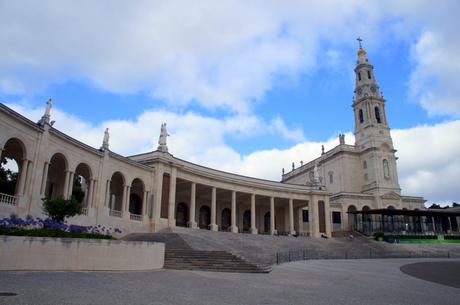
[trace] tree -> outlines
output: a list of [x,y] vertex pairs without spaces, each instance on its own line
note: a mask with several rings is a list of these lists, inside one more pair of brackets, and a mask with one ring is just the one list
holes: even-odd
[[428,208],[431,209],[442,209],[442,207],[438,204],[434,203]]
[[0,192],[6,194],[14,196],[15,195],[16,181],[17,183],[18,174],[17,172],[13,172],[9,169],[5,168],[5,166],[8,162],[8,158],[4,157],[0,160]]
[[78,177],[74,180],[72,191],[72,197],[74,197],[77,202],[82,203],[85,195],[85,193],[82,189],[82,184],[80,179],[82,178]]
[[453,202],[452,207],[460,207],[460,204],[459,204],[455,202]]
[[43,209],[46,214],[52,219],[58,222],[63,222],[66,217],[70,217],[81,214],[82,210],[82,206],[80,202],[78,202],[74,197],[70,197],[72,198],[67,200],[68,199],[60,198],[53,199],[43,198]]

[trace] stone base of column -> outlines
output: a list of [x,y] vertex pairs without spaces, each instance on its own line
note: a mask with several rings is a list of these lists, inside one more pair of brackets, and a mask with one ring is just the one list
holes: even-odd
[[258,230],[255,228],[251,228],[250,231],[251,234],[258,234]]
[[193,229],[197,229],[198,227],[196,222],[195,221],[192,221],[188,222],[188,227]]
[[278,231],[276,230],[272,230],[271,233],[271,235],[278,235]]
[[294,230],[293,230],[289,232],[289,235],[293,235],[292,236],[296,235],[296,231]]
[[231,228],[230,226],[230,231],[233,233],[238,233],[238,227],[236,226],[232,226]]
[[218,225],[216,224],[211,224],[210,226],[210,230],[213,231],[218,231]]

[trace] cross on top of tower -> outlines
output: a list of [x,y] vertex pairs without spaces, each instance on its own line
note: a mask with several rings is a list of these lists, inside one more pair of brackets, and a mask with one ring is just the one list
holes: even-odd
[[362,49],[362,42],[363,40],[359,37],[358,36],[357,40],[359,44],[359,48]]

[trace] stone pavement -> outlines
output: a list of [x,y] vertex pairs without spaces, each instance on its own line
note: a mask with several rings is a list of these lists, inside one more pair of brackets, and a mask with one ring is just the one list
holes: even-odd
[[400,271],[400,266],[425,261],[439,261],[460,262],[459,260],[395,259],[373,260],[314,260],[287,264],[276,266],[270,274],[245,274],[174,270],[164,270],[147,272],[0,272],[0,292],[16,293],[18,296],[0,296],[0,304],[14,305],[19,304],[114,304],[172,304],[176,305],[211,304],[215,305],[246,304],[303,304],[374,304],[459,304],[460,296],[460,289],[418,279]]

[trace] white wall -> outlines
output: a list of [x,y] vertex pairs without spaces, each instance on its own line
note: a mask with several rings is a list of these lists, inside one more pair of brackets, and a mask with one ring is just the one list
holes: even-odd
[[114,240],[82,239],[58,238],[32,237],[0,236],[0,270],[63,270],[76,271],[80,270],[103,271],[151,270],[164,268],[164,243],[137,242]]

